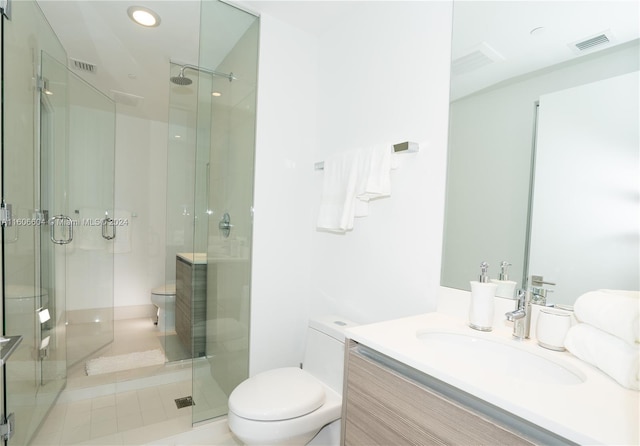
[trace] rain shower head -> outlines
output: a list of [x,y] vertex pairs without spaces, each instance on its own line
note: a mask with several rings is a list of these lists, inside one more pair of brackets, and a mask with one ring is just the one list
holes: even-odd
[[184,75],[185,69],[189,69],[200,72],[204,72],[212,75],[227,78],[231,82],[237,78],[231,73],[224,73],[192,65],[183,65],[178,75],[170,77],[170,81],[176,85],[185,86],[192,84],[194,82],[189,78]]
[[192,80],[187,77],[185,77],[183,72],[182,69],[178,76],[174,76],[170,77],[170,81],[176,85],[185,86],[192,84]]

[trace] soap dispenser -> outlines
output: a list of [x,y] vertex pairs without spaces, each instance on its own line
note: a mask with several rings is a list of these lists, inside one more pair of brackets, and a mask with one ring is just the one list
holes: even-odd
[[489,266],[487,262],[482,262],[480,266],[481,272],[478,281],[470,281],[471,291],[469,313],[469,326],[474,329],[482,331],[491,331],[494,317],[494,300],[498,286],[497,284],[490,282],[488,274],[488,268]]
[[512,265],[506,261],[501,261],[501,271],[499,275],[499,279],[491,279],[491,282],[497,284],[496,297],[508,298],[515,300],[515,294],[516,282],[508,279],[508,267]]

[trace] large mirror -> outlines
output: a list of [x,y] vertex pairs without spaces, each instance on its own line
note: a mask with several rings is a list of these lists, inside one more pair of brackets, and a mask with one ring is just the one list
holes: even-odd
[[[469,290],[469,281],[478,279],[480,262],[488,261],[490,277],[497,278],[502,260],[511,263],[509,277],[520,287],[527,286],[532,273],[554,283],[547,301],[569,305],[585,290],[600,288],[638,289],[638,220],[639,212],[638,127],[639,13],[639,3],[626,1],[456,1],[454,5],[449,152],[445,225],[441,286]],[[605,129],[605,133],[592,134],[594,127]],[[599,155],[590,161],[587,156],[591,151]],[[609,231],[602,233],[603,219]],[[560,122],[559,117],[576,118]],[[587,148],[583,142],[596,143]]]

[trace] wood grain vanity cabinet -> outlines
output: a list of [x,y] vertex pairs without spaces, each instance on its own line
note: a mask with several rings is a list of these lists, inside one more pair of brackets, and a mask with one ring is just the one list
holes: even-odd
[[206,348],[206,293],[207,265],[189,262],[178,255],[176,261],[176,293],[175,326],[176,334],[185,348],[195,357],[204,356]]
[[537,430],[519,418],[514,428],[508,415],[492,405],[488,415],[471,396],[455,389],[463,395],[459,398],[439,391],[442,385],[447,385],[351,340],[346,346],[345,379],[343,393],[342,433],[341,444],[346,446],[377,445],[520,445],[563,443],[549,433],[544,433],[534,442],[528,431]]

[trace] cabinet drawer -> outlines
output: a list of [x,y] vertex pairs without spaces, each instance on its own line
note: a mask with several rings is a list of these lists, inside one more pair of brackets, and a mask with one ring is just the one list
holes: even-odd
[[532,445],[530,441],[496,424],[482,415],[472,411],[389,368],[359,353],[354,349],[349,349],[345,393],[346,404],[343,416],[343,445],[493,445]]

